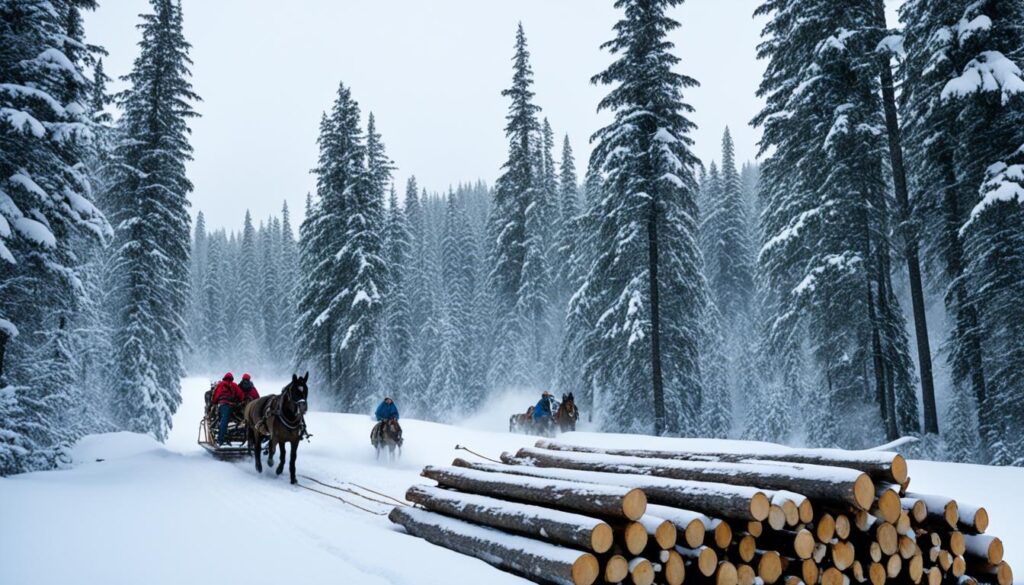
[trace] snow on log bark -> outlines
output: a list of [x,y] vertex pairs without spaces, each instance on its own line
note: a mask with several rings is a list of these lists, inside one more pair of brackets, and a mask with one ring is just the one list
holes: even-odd
[[[541,449],[580,452],[648,458],[699,461],[733,462],[738,463],[750,460],[785,462],[855,469],[866,473],[874,480],[901,484],[908,479],[907,461],[900,454],[888,451],[860,451],[837,449],[798,449],[776,444],[750,441],[732,441],[722,442],[724,448],[707,449],[705,440],[678,450],[621,449],[584,446],[543,439],[537,441],[535,446]],[[686,439],[678,441],[685,444]]]
[[425,510],[396,506],[388,516],[391,521],[404,527],[408,533],[432,543],[469,556],[475,557],[500,568],[528,576],[537,580],[565,585],[591,585],[597,580],[600,570],[597,558],[591,554],[480,526]]
[[486,496],[456,492],[426,485],[413,485],[406,493],[407,500],[439,513],[475,523],[550,541],[556,544],[572,546],[598,553],[605,553],[611,548],[613,541],[612,527],[604,521],[586,516],[527,504],[514,503]]
[[958,501],[958,510],[959,514],[957,526],[961,531],[967,534],[982,534],[987,530],[989,522],[988,514],[985,508],[963,503]]
[[853,506],[858,509],[869,510],[875,498],[875,485],[866,473],[853,469],[806,464],[792,464],[787,462],[750,460],[740,463],[707,462],[635,457],[597,453],[558,451],[523,447],[515,456],[541,467],[555,467],[582,470],[659,476],[677,479],[725,483],[796,492],[816,500]]
[[593,484],[614,485],[640,489],[646,494],[650,502],[709,514],[724,518],[740,520],[763,520],[767,517],[770,504],[769,498],[763,490],[721,483],[681,480],[641,475],[595,472],[566,469],[532,467],[528,462],[503,454],[502,459],[507,465],[468,462],[459,458],[452,462],[454,466],[473,470]]
[[647,500],[642,490],[626,487],[590,484],[553,479],[520,477],[497,473],[491,473],[458,467],[442,467],[426,466],[422,472],[422,476],[435,480],[441,485],[472,493],[509,498],[525,502],[562,508],[603,517],[636,520],[643,516],[646,509]]
[[649,504],[646,513],[672,522],[683,536],[683,540],[689,548],[696,548],[704,544],[706,532],[713,527],[713,521],[703,514],[697,512],[655,504]]
[[938,527],[955,529],[957,527],[959,518],[959,510],[957,502],[953,499],[945,496],[937,495],[913,493],[907,493],[904,499],[911,501],[920,501],[924,503],[927,510],[927,514],[924,524]]
[[997,537],[986,535],[976,535],[964,534],[962,537],[965,549],[964,554],[970,558],[973,557],[987,562],[992,565],[997,565],[1003,561],[1004,551],[1002,541]]

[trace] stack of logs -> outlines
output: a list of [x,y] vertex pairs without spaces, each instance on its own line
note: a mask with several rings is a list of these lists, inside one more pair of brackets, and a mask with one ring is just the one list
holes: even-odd
[[886,585],[1013,585],[1000,539],[984,534],[989,521],[985,509],[945,497],[908,492],[908,468],[903,456],[889,452],[800,449],[731,442],[721,451],[703,449],[679,451],[594,448],[541,440],[533,447],[502,455],[502,464],[455,460],[450,467],[427,467],[421,473],[439,486],[412,486],[405,497],[417,506],[394,508],[389,517],[411,534],[538,582],[583,585],[595,583],[738,585]]

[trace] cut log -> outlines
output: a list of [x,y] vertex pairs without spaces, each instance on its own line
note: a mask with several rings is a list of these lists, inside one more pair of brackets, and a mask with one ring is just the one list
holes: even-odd
[[963,534],[957,531],[940,533],[941,545],[945,550],[949,550],[953,555],[962,556],[966,550],[966,542]]
[[405,507],[395,507],[388,516],[393,523],[401,525],[410,534],[459,553],[477,558],[500,568],[528,576],[539,581],[548,581],[564,585],[590,585],[596,581],[600,573],[599,563],[595,555],[480,526],[425,510]]
[[898,485],[895,490],[892,485],[882,485],[877,493],[877,498],[871,508],[869,513],[887,522],[895,524],[899,517],[902,508],[901,499],[898,492]]
[[738,585],[754,585],[757,576],[755,570],[748,564],[742,563],[736,565]]
[[1004,549],[1002,541],[996,537],[985,535],[962,535],[962,539],[965,547],[965,553],[961,553],[971,558],[975,558],[991,565],[997,565],[1003,561],[1004,553]]
[[780,555],[774,551],[766,551],[760,550],[755,554],[756,562],[756,571],[758,575],[766,584],[770,585],[778,581],[782,573],[782,565]]
[[757,548],[757,543],[755,538],[752,535],[746,534],[740,537],[735,548],[735,552],[741,562],[745,563],[749,563],[753,561]]
[[869,567],[868,574],[869,581],[874,585],[884,585],[887,579],[886,568],[879,562],[872,562]]
[[963,503],[958,501],[958,508],[959,514],[957,526],[961,531],[967,534],[982,534],[987,530],[989,522],[988,514],[985,508]]
[[655,572],[649,560],[642,558],[635,558],[629,562],[628,568],[631,582],[635,585],[651,585],[655,577]]
[[844,540],[849,539],[851,531],[851,524],[849,516],[845,514],[840,514],[835,516],[835,536]]
[[800,565],[800,575],[803,582],[807,584],[817,584],[820,574],[820,568],[818,564],[811,559],[802,561]]
[[648,532],[644,525],[639,522],[629,522],[615,527],[615,536],[617,541],[629,554],[631,558],[642,554],[647,547],[649,539]]
[[[705,543],[705,534],[713,525],[713,521],[703,514],[677,508],[655,504],[649,504],[647,508],[647,514],[667,520],[673,523],[682,534],[684,543],[690,548],[696,548]],[[673,548],[670,546],[662,548]]]
[[767,517],[770,502],[768,496],[759,489],[712,482],[689,481],[639,475],[591,472],[566,469],[531,467],[524,461],[503,454],[503,460],[514,464],[506,465],[471,463],[458,458],[453,462],[454,466],[473,470],[595,484],[621,486],[643,490],[652,503],[676,507],[712,515],[717,517],[744,520],[762,520]]
[[770,528],[777,531],[785,528],[787,524],[787,520],[785,512],[782,507],[774,504],[772,504],[769,509],[769,513],[766,521]]
[[697,549],[690,549],[678,546],[674,549],[683,559],[694,565],[699,573],[706,577],[711,577],[715,573],[718,563],[718,556],[710,547],[702,546]]
[[863,565],[860,561],[855,560],[850,568],[850,572],[852,579],[858,583],[864,583],[868,578]]
[[948,572],[951,568],[953,560],[953,556],[948,551],[944,550],[939,550],[937,557],[937,561],[939,566],[943,572]]
[[908,511],[902,509],[895,525],[897,532],[901,535],[908,535],[912,534],[912,522]]
[[942,582],[942,574],[941,570],[937,567],[931,567],[925,570],[925,575],[923,581],[929,585],[940,585]]
[[656,516],[646,512],[645,514],[638,522],[643,525],[649,537],[655,541],[660,549],[670,549],[675,546],[678,536],[678,532],[674,523],[665,518]]
[[705,449],[698,445],[678,450],[656,450],[604,448],[581,446],[558,441],[540,440],[535,444],[537,448],[552,450],[580,452],[647,458],[698,461],[740,462],[748,460],[775,461],[854,469],[861,471],[878,480],[900,484],[909,478],[906,460],[899,453],[879,451],[854,451],[839,449],[798,449],[766,443],[753,442],[748,446],[736,441],[731,442],[730,447],[735,446],[735,450]]
[[903,565],[903,559],[898,555],[891,555],[886,561],[886,573],[889,579],[893,579],[900,575]]
[[991,585],[1011,585],[1013,582],[1013,573],[1009,565],[1005,561],[995,565],[981,564],[968,560],[967,565],[967,573],[976,579],[980,583],[985,583]]
[[747,523],[746,532],[750,534],[755,537],[759,537],[763,531],[763,523],[759,521],[748,521]]
[[735,565],[728,561],[721,561],[718,565],[715,575],[715,585],[738,585],[738,573]]
[[831,555],[833,566],[843,572],[852,565],[855,559],[856,553],[855,547],[850,543],[846,541],[838,541],[831,545]]
[[721,520],[716,519],[712,521],[713,528],[707,539],[712,542],[718,549],[725,550],[729,547],[733,539],[733,533],[729,524]]
[[663,561],[664,567],[662,571],[666,585],[681,585],[685,579],[685,565],[681,556],[673,550],[667,551],[667,559]]
[[456,467],[439,467],[429,466],[424,468],[422,475],[436,481],[443,486],[450,487],[466,492],[501,497],[612,518],[636,520],[643,516],[647,502],[644,492],[639,489],[616,486],[598,485],[549,479],[517,477],[496,473],[489,473]]
[[797,531],[769,531],[757,540],[757,547],[766,550],[773,550],[786,557],[803,560],[812,558],[815,546],[815,539],[811,532],[805,529]]
[[959,517],[958,506],[956,501],[948,497],[928,494],[908,493],[905,498],[912,500],[920,500],[926,505],[927,513],[925,520],[920,524],[932,527],[956,528]]
[[883,556],[881,548],[876,541],[871,541],[868,548],[869,557],[871,561],[877,563],[881,562]]
[[835,519],[830,513],[823,513],[818,519],[815,527],[815,536],[820,543],[829,543],[835,535],[836,529],[836,524]]
[[618,555],[612,555],[605,564],[605,569],[602,575],[606,583],[620,583],[628,577],[629,573],[628,567],[630,562],[624,556]]
[[816,500],[853,506],[859,509],[869,509],[875,498],[875,485],[866,473],[851,469],[784,462],[746,460],[740,463],[706,462],[636,457],[595,453],[555,451],[533,448],[522,448],[517,453],[517,458],[528,461],[538,466],[594,471],[648,475],[678,479],[722,483],[796,492]]
[[956,556],[953,560],[951,567],[950,572],[953,576],[958,577],[963,576],[966,572],[966,562],[964,556]]
[[914,585],[921,583],[924,575],[924,567],[923,556],[919,553],[909,559],[907,566],[907,576]]
[[915,523],[922,524],[927,518],[927,507],[923,501],[905,497],[901,499],[901,507],[909,512],[911,517]]
[[918,554],[920,550],[917,545],[916,541],[911,536],[900,535],[898,538],[898,554],[905,560],[907,560]]
[[512,503],[490,497],[451,491],[424,485],[414,485],[406,492],[406,499],[430,510],[471,522],[550,541],[556,543],[601,553],[607,552],[612,546],[612,527],[601,520],[533,505]]
[[883,554],[888,555],[893,555],[898,552],[899,546],[898,534],[894,526],[887,522],[877,522],[875,528],[875,538],[879,545]]
[[822,572],[821,579],[821,585],[844,585],[845,579],[843,573],[834,567],[828,567]]

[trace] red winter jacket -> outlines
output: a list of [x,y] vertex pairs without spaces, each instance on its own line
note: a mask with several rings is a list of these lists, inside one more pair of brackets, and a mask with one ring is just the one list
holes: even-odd
[[244,397],[242,392],[238,385],[233,382],[223,380],[218,383],[213,395],[212,402],[217,405],[224,404],[236,404],[242,402]]
[[[258,399],[260,396],[255,386],[250,382],[248,384],[248,389],[243,389],[240,383],[239,388],[241,393],[242,393],[244,401],[248,401]],[[243,380],[243,384],[246,382]]]

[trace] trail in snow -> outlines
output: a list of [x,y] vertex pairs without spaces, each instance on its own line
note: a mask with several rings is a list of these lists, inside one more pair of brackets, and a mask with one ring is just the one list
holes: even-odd
[[[67,470],[33,473],[0,479],[0,584],[132,583],[161,584],[229,582],[268,583],[275,582],[421,585],[460,582],[485,582],[489,585],[522,584],[526,581],[402,533],[387,520],[327,496],[288,484],[288,475],[256,474],[252,460],[229,463],[215,461],[195,443],[206,379],[185,379],[183,401],[167,444],[162,445],[143,435],[119,433],[86,437],[74,448],[74,466]],[[312,412],[307,418],[312,440],[299,446],[298,473],[323,483],[300,477],[300,483],[375,512],[386,513],[412,483],[432,483],[418,475],[424,465],[448,465],[455,456],[474,458],[453,448],[459,443],[491,458],[533,443],[535,438],[506,432],[509,414],[526,408],[530,395],[498,399],[469,422],[470,428],[403,419],[406,441],[401,460],[393,464],[378,463],[368,440],[372,420],[367,416]],[[1009,563],[1024,567],[1024,513],[1012,493],[1024,480],[1024,470],[911,461],[910,472],[914,491],[945,494],[989,508],[992,533],[1004,539]],[[639,448],[672,448],[672,439],[576,432],[562,437],[565,441]],[[258,384],[265,393],[284,384]]]

